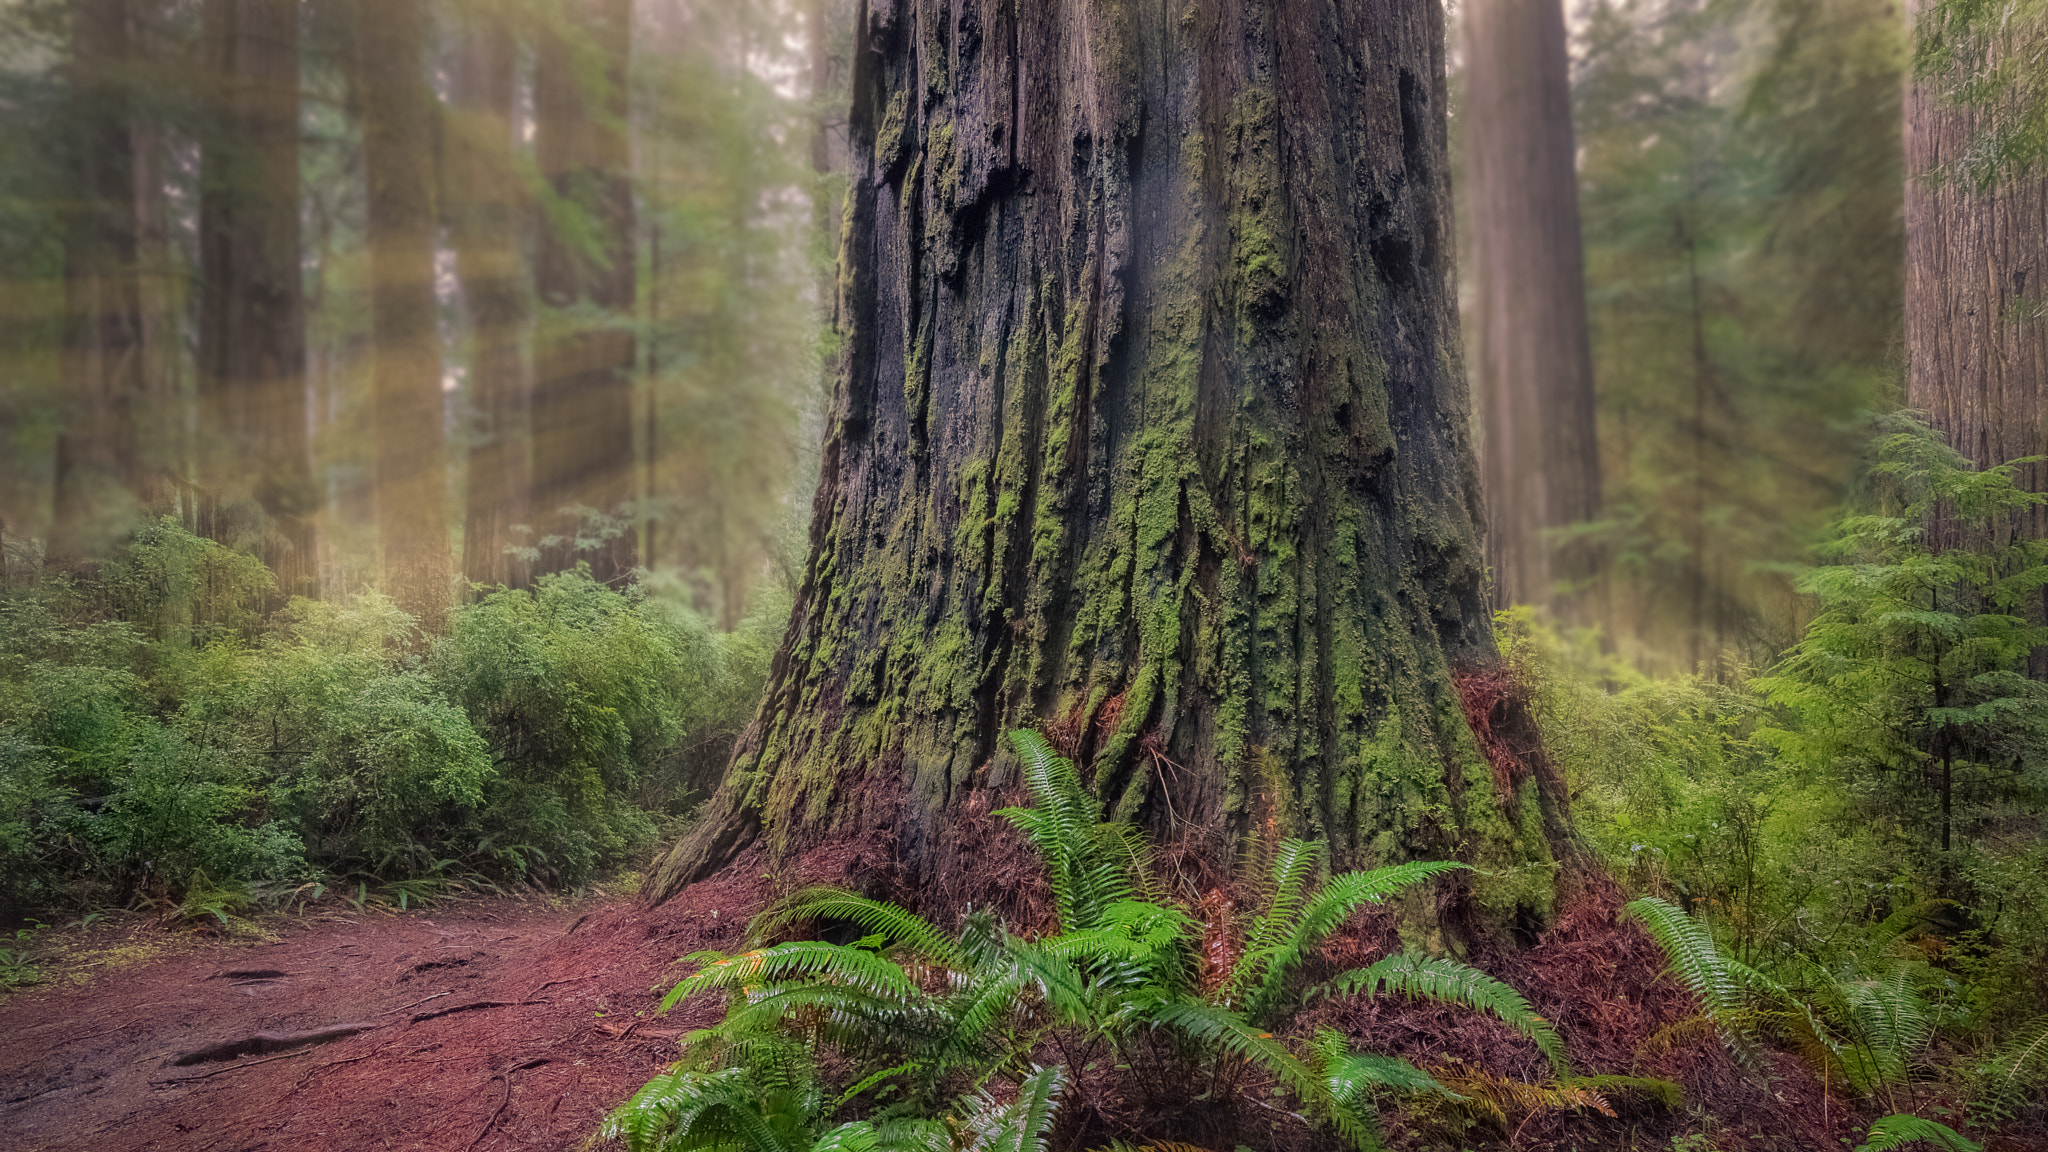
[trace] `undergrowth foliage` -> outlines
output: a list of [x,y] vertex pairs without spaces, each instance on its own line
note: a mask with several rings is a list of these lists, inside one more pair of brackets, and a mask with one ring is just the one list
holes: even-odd
[[[1032,1118],[1042,1141],[1058,1086],[1064,1129],[1087,1139],[1203,1143],[1258,1137],[1275,1123],[1322,1128],[1363,1150],[1381,1147],[1377,1108],[1385,1097],[1466,1100],[1429,1071],[1390,1055],[1356,1051],[1334,1030],[1289,1034],[1298,1011],[1314,997],[1418,996],[1489,1013],[1533,1042],[1549,1061],[1554,1079],[1534,1088],[1538,1106],[1608,1107],[1597,1083],[1575,1080],[1556,1033],[1511,987],[1456,961],[1401,953],[1311,986],[1300,977],[1305,963],[1352,914],[1461,864],[1424,861],[1327,877],[1321,847],[1292,839],[1275,845],[1262,899],[1226,972],[1203,977],[1204,924],[1154,884],[1148,847],[1131,827],[1107,820],[1076,770],[1033,731],[1011,734],[1034,805],[1002,810],[1039,851],[1059,917],[1053,931],[1020,937],[988,911],[968,913],[955,933],[894,904],[831,887],[799,890],[765,910],[749,927],[756,946],[738,954],[700,953],[687,958],[701,966],[666,993],[663,1009],[703,993],[727,998],[723,1020],[686,1038],[682,1059],[614,1115],[605,1128],[637,1150],[741,1147],[763,1152],[873,1140],[876,1147],[982,1147],[987,1125],[930,1126],[936,1114],[988,1114],[1000,1099]],[[848,925],[865,934],[854,943],[773,939],[818,924]],[[1241,1100],[1280,1097],[1289,1107],[1253,1113]],[[792,1119],[781,1133],[766,1122],[775,1106]],[[1011,1125],[999,1146],[1014,1147],[1028,1126]],[[838,1057],[828,1074],[818,1058],[827,1049]],[[979,1103],[945,1103],[964,1092]]]
[[0,596],[0,904],[31,905],[114,903],[139,895],[182,902],[200,875],[206,891],[231,892],[322,880],[339,889],[380,885],[410,899],[459,872],[495,879],[574,886],[648,848],[662,819],[679,819],[688,801],[674,765],[684,751],[736,728],[745,702],[719,686],[758,680],[768,652],[756,627],[736,639],[668,600],[603,587],[580,571],[541,578],[531,590],[485,590],[454,614],[446,637],[419,637],[414,621],[374,590],[327,602],[295,598],[280,607],[262,562],[188,533],[169,519],[140,532],[87,576],[57,577]]

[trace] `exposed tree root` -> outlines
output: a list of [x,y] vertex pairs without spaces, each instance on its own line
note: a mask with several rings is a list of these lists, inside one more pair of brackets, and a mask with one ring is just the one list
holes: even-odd
[[167,1066],[182,1066],[231,1060],[241,1056],[277,1052],[332,1042],[382,1026],[373,1022],[356,1022],[299,1032],[261,1032],[217,1043],[179,1055],[166,1062]]
[[467,1003],[438,1010],[417,1014],[411,1017],[412,1022],[420,1022],[444,1016],[475,1010],[501,1007],[522,1006],[548,1002],[544,1000],[524,1000],[520,1001],[480,1001]]

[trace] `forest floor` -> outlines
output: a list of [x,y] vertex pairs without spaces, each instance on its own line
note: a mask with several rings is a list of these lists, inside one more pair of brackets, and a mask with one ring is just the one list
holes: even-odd
[[[153,917],[127,916],[38,933],[35,951],[45,981],[0,998],[0,1151],[9,1152],[195,1152],[566,1149],[592,1147],[601,1119],[677,1055],[676,1037],[713,1019],[721,1007],[707,997],[660,1016],[658,990],[680,975],[673,962],[697,950],[733,947],[771,888],[756,862],[743,862],[654,909],[624,897],[451,900],[406,912],[325,900],[303,916],[268,916],[240,935],[168,931]],[[1618,1116],[1551,1111],[1499,1127],[1403,1132],[1396,1148],[1511,1148],[1528,1152],[1667,1152],[1674,1148],[1797,1152],[1854,1145],[1871,1114],[1847,1109],[1786,1053],[1774,1053],[1768,1081],[1742,1076],[1708,1035],[1681,1042],[1638,1067],[1646,1039],[1692,1012],[1647,936],[1615,919],[1619,893],[1596,887],[1575,899],[1541,940],[1496,964],[1563,1033],[1582,1069],[1668,1076],[1684,1084],[1687,1106],[1672,1110],[1617,1098]],[[1541,1073],[1522,1044],[1494,1022],[1436,1006],[1385,999],[1312,1011],[1308,1024],[1334,1024],[1374,1049],[1430,1064],[1518,1077]],[[1397,943],[1371,917],[1333,937],[1330,963],[1357,964]],[[850,860],[792,874],[800,884],[842,878]],[[1997,1138],[1986,1152],[2040,1148],[2028,1139]]]
[[761,896],[750,886],[714,880],[655,910],[618,898],[455,900],[404,913],[326,901],[306,916],[269,916],[239,935],[170,934],[150,917],[131,916],[40,932],[35,949],[45,980],[0,999],[0,1146],[9,1152],[305,1149],[464,1152],[520,1148],[567,1149],[585,1145],[601,1118],[676,1056],[675,1038],[718,1006],[706,1003],[657,1018],[658,986],[671,980],[676,957],[734,941]]

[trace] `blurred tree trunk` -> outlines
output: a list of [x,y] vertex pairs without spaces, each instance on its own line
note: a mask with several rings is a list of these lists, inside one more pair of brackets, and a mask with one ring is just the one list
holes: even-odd
[[470,343],[468,391],[474,423],[468,454],[462,569],[467,581],[489,585],[524,586],[528,566],[505,549],[515,543],[510,528],[526,519],[528,382],[522,344],[529,318],[519,242],[524,207],[511,136],[518,48],[505,12],[492,8],[472,10],[459,30],[451,78],[451,108],[444,125],[444,209],[468,318]]
[[[301,268],[299,136],[299,17],[297,0],[207,0],[204,11],[210,113],[203,145],[199,227],[200,261],[199,380],[204,497],[215,509],[207,533],[225,542],[260,526],[263,553],[285,594],[316,595],[315,515],[320,503],[308,443],[305,310]],[[265,524],[249,524],[233,505],[252,499]]]
[[573,539],[584,526],[562,509],[578,505],[614,517],[633,495],[635,454],[632,407],[636,352],[634,329],[636,294],[635,221],[627,130],[627,75],[632,27],[632,0],[576,0],[542,25],[535,80],[536,157],[555,199],[540,238],[535,284],[543,312],[538,333],[531,415],[533,433],[532,506],[537,528],[566,539],[542,550],[538,571],[560,571],[587,557],[598,580],[615,584],[638,562],[634,526],[626,519],[615,538],[579,551]]
[[1232,838],[1251,829],[1327,839],[1342,866],[1432,852],[1527,861],[1548,851],[1512,797],[1525,778],[1492,776],[1474,749],[1452,673],[1495,663],[1478,534],[1479,496],[1450,279],[1442,11],[1433,0],[1273,1],[1188,6],[1180,19],[1140,19],[1124,4],[1074,0],[1007,6],[899,0],[865,5],[853,56],[850,181],[836,292],[839,368],[803,583],[761,707],[696,832],[667,856],[647,893],[662,900],[759,842],[775,857],[835,843],[927,904],[980,898],[976,839],[991,801],[1017,780],[1003,730],[1038,723],[1085,766],[1107,808],[1227,870]]
[[448,537],[446,448],[442,406],[442,370],[434,283],[433,96],[427,84],[423,52],[429,12],[414,0],[360,0],[357,42],[359,72],[356,84],[363,125],[363,158],[368,184],[367,216],[372,327],[373,403],[376,498],[383,588],[431,634],[444,629],[450,594],[451,563]]
[[[1982,469],[2024,456],[2048,454],[2048,272],[2048,177],[2038,171],[1979,187],[1964,165],[1968,151],[1998,116],[1995,108],[1956,106],[1941,98],[1952,78],[1938,76],[1916,80],[1908,92],[1905,140],[1907,170],[1905,311],[1909,406],[1922,410],[1956,449]],[[2030,537],[2048,536],[2048,509],[2036,508],[2012,530]],[[2030,491],[2048,491],[2048,462],[2022,467],[2020,485]]]
[[1565,26],[1560,0],[1472,0],[1461,12],[1465,51],[1467,173],[1472,251],[1474,377],[1481,418],[1481,465],[1488,510],[1487,547],[1497,604],[1522,603],[1548,606],[1574,622],[1590,622],[1581,602],[1597,568],[1589,547],[1556,545],[1555,532],[1596,518],[1600,508],[1599,448],[1586,305]]
[[63,212],[65,323],[62,423],[55,450],[53,520],[48,545],[48,559],[62,566],[79,564],[122,533],[159,496],[143,461],[139,423],[148,408],[138,261],[133,113],[133,31],[128,0],[73,0],[71,7],[71,139],[77,185]]

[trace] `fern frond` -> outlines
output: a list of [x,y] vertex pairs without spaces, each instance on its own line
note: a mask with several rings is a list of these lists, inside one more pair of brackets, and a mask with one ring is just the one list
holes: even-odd
[[1482,1114],[1504,1124],[1512,1113],[1528,1113],[1562,1109],[1590,1108],[1613,1118],[1616,1113],[1604,1095],[1592,1088],[1570,1081],[1535,1083],[1495,1076],[1475,1068],[1459,1072],[1438,1068],[1436,1075],[1458,1099]]
[[1452,960],[1399,953],[1384,958],[1367,967],[1342,973],[1326,986],[1332,995],[1374,994],[1384,989],[1487,1012],[1535,1042],[1560,1078],[1570,1076],[1569,1064],[1559,1034],[1514,988],[1468,965]]
[[1355,1053],[1342,1056],[1330,1062],[1325,1074],[1332,1096],[1343,1102],[1357,1101],[1374,1089],[1383,1089],[1406,1094],[1431,1094],[1459,1100],[1458,1095],[1430,1074],[1409,1062],[1395,1057],[1366,1053]]
[[962,1102],[970,1106],[963,1118],[964,1126],[974,1134],[968,1152],[1044,1152],[1046,1134],[1050,1129],[1057,1107],[1059,1095],[1066,1083],[1065,1070],[1057,1065],[1036,1067],[1019,1083],[1017,1100],[1007,1104],[998,1103],[984,1090],[979,1097]]
[[1332,878],[1308,898],[1287,934],[1262,947],[1248,946],[1236,969],[1256,973],[1256,982],[1246,997],[1246,1016],[1256,1021],[1271,1021],[1280,1011],[1287,983],[1296,968],[1360,907],[1377,902],[1435,874],[1470,867],[1458,862],[1418,861],[1363,872],[1355,871]]
[[1152,1004],[1148,1013],[1155,1026],[1168,1026],[1199,1043],[1208,1045],[1260,1066],[1317,1112],[1330,1113],[1333,1102],[1326,1084],[1270,1032],[1255,1027],[1234,1011],[1187,995]]
[[942,1122],[928,1119],[899,1117],[870,1121],[876,1136],[875,1152],[952,1152],[952,1133]]
[[1855,1152],[1886,1152],[1917,1142],[1950,1152],[1981,1152],[1981,1146],[1942,1124],[1907,1114],[1893,1114],[1880,1119],[1873,1124],[1863,1144],[1859,1145]]
[[877,996],[895,995],[905,1000],[918,1000],[923,994],[900,965],[863,949],[817,941],[796,941],[718,959],[678,983],[662,998],[660,1009],[665,1011],[686,998],[706,991],[724,990],[792,978],[826,981],[858,989]]
[[608,1116],[600,1130],[603,1136],[624,1139],[632,1152],[660,1152],[673,1146],[696,1147],[727,1143],[756,1152],[799,1152],[766,1120],[746,1090],[747,1084],[743,1070],[734,1069],[719,1073],[673,1072],[652,1079],[625,1105]]
[[1738,1014],[1743,1004],[1745,983],[1760,982],[1779,993],[1784,992],[1759,974],[1722,955],[1705,925],[1676,906],[1656,897],[1645,896],[1624,905],[1623,912],[1641,922],[1664,951],[1670,971],[1693,996],[1720,1033],[1725,1047],[1746,1067],[1757,1067],[1755,1029],[1745,1027]]
[[1022,762],[1023,776],[1037,806],[1030,808],[1004,808],[995,813],[1012,821],[1041,852],[1062,929],[1071,930],[1095,927],[1100,912],[1110,904],[1133,897],[1130,875],[1131,852],[1119,827],[1102,823],[1100,805],[1085,787],[1074,764],[1058,756],[1039,733],[1020,728],[1009,734]]
[[954,968],[966,963],[957,943],[926,920],[892,903],[876,900],[832,886],[816,886],[798,891],[765,909],[749,924],[749,939],[761,941],[795,924],[822,919],[849,920],[929,961]]
[[1637,1065],[1667,1053],[1678,1044],[1702,1037],[1718,1037],[1719,1030],[1712,1020],[1703,1013],[1687,1017],[1653,1032],[1637,1045],[1634,1056]]
[[1685,1093],[1681,1085],[1666,1079],[1610,1074],[1573,1077],[1564,1083],[1596,1092],[1611,1101],[1615,1094],[1622,1092],[1633,1092],[1655,1101],[1666,1108],[1675,1110],[1684,1107]]
[[2048,1080],[2048,1014],[2036,1018],[2020,1029],[1981,1067],[1980,1072],[1986,1082],[1987,1096],[1995,1100],[2014,1096],[2032,1086]]

